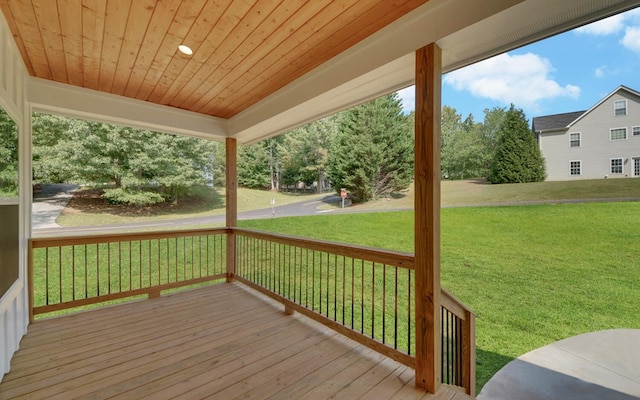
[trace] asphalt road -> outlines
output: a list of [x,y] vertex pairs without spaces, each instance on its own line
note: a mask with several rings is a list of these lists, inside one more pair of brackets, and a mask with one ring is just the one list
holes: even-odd
[[[116,224],[95,226],[61,227],[55,223],[55,219],[64,208],[72,196],[76,188],[71,185],[46,185],[34,196],[33,211],[33,236],[70,235],[92,233],[111,233],[119,231],[135,229],[171,228],[192,225],[225,223],[225,215],[156,221]],[[328,212],[328,210],[316,210],[321,205],[339,201],[340,197],[334,194],[330,194],[320,199],[310,200],[274,207],[238,213],[238,219],[242,220],[292,216],[305,216]]]

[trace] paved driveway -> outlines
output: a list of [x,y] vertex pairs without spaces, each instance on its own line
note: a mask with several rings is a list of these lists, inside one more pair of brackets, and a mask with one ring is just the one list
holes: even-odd
[[[55,223],[56,219],[71,199],[78,186],[67,184],[57,184],[53,185],[44,185],[38,193],[34,194],[32,224],[35,236],[50,235],[101,233],[115,232],[123,230],[176,227],[189,225],[223,223],[226,217],[222,214],[216,216],[153,221],[115,224],[111,225],[67,227],[62,227]],[[276,207],[242,212],[238,214],[238,219],[256,219],[278,217],[311,215],[328,211],[318,211],[317,209],[320,205],[339,201],[339,196],[332,194],[328,194],[322,197]]]
[[60,213],[62,212],[79,186],[71,184],[52,184],[50,185],[42,185],[40,190],[34,193],[32,207],[32,225],[33,229],[56,228],[60,226],[55,222]]

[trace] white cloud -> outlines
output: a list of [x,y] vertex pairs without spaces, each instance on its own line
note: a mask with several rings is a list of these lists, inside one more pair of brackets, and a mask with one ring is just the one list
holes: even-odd
[[398,95],[402,103],[403,111],[407,114],[414,110],[415,106],[415,86],[413,85],[408,87],[397,92]]
[[640,7],[621,14],[618,14],[579,28],[574,31],[578,34],[585,34],[597,36],[604,36],[624,33],[620,43],[626,48],[635,52],[640,53]]
[[624,27],[625,14],[618,14],[595,22],[576,29],[575,32],[581,34],[589,34],[599,36],[610,35],[622,31]]
[[640,26],[636,27],[627,27],[625,30],[625,34],[621,42],[623,46],[632,51],[640,53]]
[[630,20],[637,24],[638,23],[640,23],[640,7],[635,8],[635,9],[628,11],[623,14],[627,20]]
[[597,67],[594,72],[594,76],[598,78],[600,78],[604,77],[605,73],[606,65],[602,65],[602,66]]
[[581,89],[573,85],[561,86],[549,76],[553,69],[551,63],[546,59],[531,53],[520,55],[502,54],[448,74],[444,78],[443,82],[453,86],[457,91],[465,90],[471,92],[475,97],[488,98],[502,103],[506,105],[513,103],[516,107],[538,112],[540,101],[560,97],[578,98]]

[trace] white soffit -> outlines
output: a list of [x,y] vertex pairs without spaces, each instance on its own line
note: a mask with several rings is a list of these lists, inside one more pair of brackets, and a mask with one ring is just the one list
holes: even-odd
[[52,113],[143,129],[219,141],[224,141],[227,135],[227,120],[139,100],[37,78],[31,76],[28,80],[27,94],[33,111]]

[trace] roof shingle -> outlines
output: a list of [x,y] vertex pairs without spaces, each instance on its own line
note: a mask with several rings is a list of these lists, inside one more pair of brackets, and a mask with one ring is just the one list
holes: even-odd
[[567,128],[570,123],[574,121],[586,112],[586,110],[581,111],[536,117],[533,118],[532,126],[534,132],[541,132],[557,130]]

